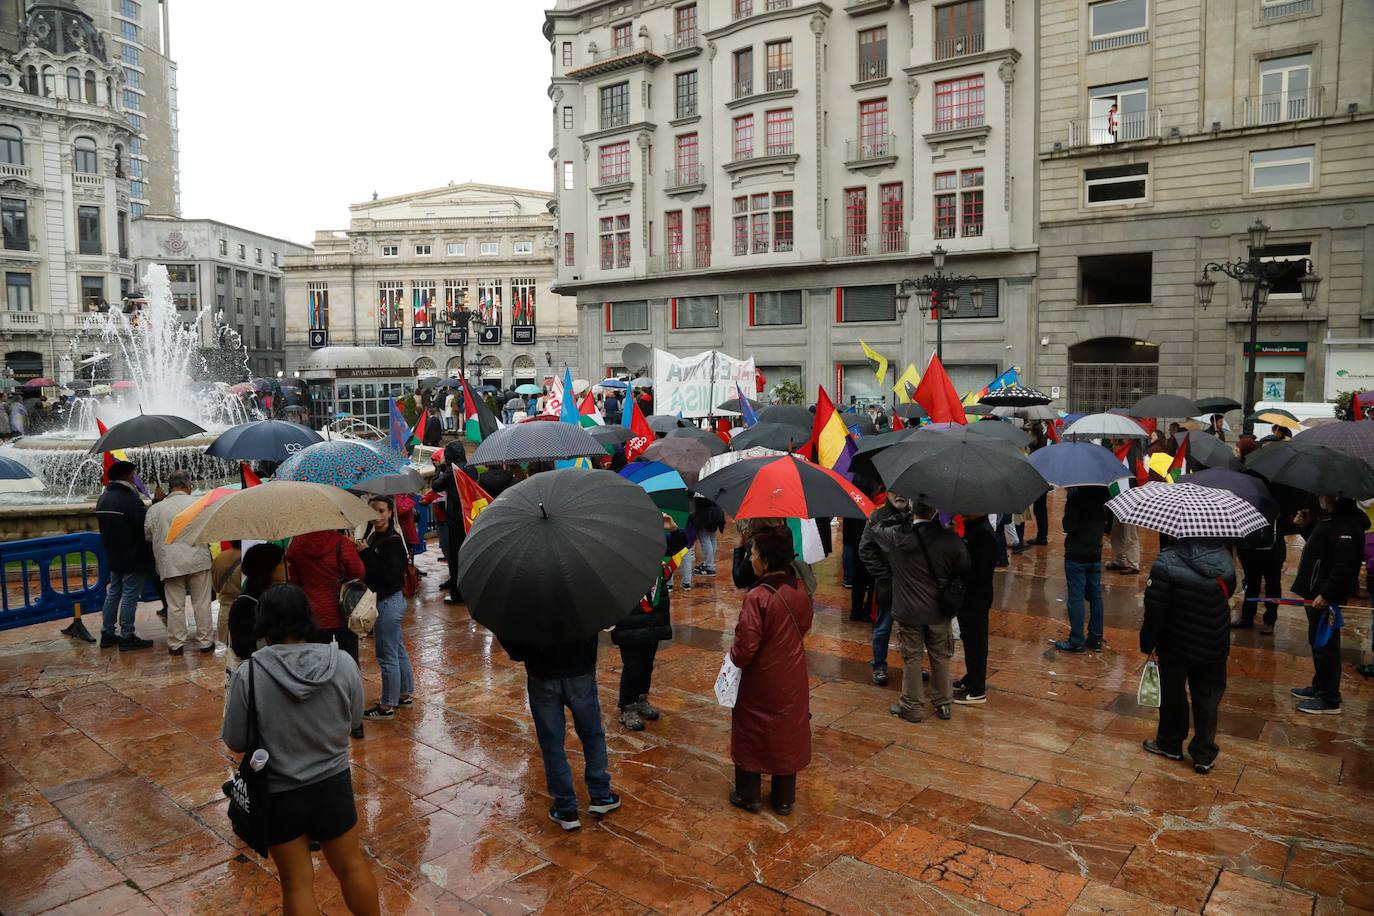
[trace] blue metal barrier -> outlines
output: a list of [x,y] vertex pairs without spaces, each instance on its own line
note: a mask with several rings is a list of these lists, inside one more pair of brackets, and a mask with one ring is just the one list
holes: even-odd
[[432,526],[432,514],[429,506],[417,502],[416,513],[416,522],[419,541],[414,550],[416,554],[427,552],[426,537]]
[[73,534],[22,540],[0,544],[0,630],[49,621],[71,618],[78,604],[84,613],[100,613],[109,577],[108,563],[98,534],[92,531]]

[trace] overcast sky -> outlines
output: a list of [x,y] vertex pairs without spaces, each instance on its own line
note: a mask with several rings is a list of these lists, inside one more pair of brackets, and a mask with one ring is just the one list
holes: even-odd
[[552,171],[547,154],[552,142],[548,87],[551,58],[541,30],[547,0],[239,0],[230,4],[185,0],[171,4],[171,49],[178,66],[179,138],[183,216],[210,218],[308,244],[317,229],[346,229],[349,203],[459,182],[470,181],[551,190]]

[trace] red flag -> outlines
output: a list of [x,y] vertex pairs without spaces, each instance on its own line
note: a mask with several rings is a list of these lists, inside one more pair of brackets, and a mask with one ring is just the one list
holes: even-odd
[[1179,476],[1184,473],[1185,463],[1189,449],[1189,443],[1192,433],[1190,432],[1179,445],[1165,477],[1170,482],[1176,481]]
[[[1116,456],[1130,472],[1132,467],[1136,485],[1142,486],[1149,481],[1149,469],[1142,457],[1138,448],[1133,441],[1128,440],[1112,451]],[[1134,450],[1135,454],[1134,462],[1132,465],[1131,457]]]
[[251,469],[246,461],[240,461],[241,487],[244,489],[261,484],[261,480]]
[[[109,472],[115,460],[110,450],[102,453],[102,473],[101,480],[102,486],[109,486]],[[107,427],[97,417],[96,422],[99,435],[103,436],[107,431]]]
[[470,531],[473,523],[476,519],[491,503],[493,499],[485,490],[465,473],[454,467],[453,472],[461,504],[462,519],[465,533]]
[[631,398],[629,402],[630,418],[629,427],[634,436],[625,443],[625,454],[627,462],[632,461],[646,450],[655,440],[655,435],[649,426],[637,402]]
[[927,369],[913,395],[914,400],[926,410],[932,422],[940,422],[966,424],[967,420],[963,408],[961,399],[945,371],[937,355],[932,354]]
[[1352,392],[1351,407],[1354,421],[1358,421],[1364,419],[1359,392]]
[[1047,439],[1051,442],[1056,444],[1060,442],[1060,436],[1058,430],[1058,423],[1052,420],[1045,423],[1045,431]]
[[1144,428],[1146,432],[1152,436],[1157,427],[1157,420],[1153,418],[1138,418],[1132,417],[1133,420]]
[[892,419],[892,431],[899,431],[905,429],[905,425],[901,417],[894,412]]

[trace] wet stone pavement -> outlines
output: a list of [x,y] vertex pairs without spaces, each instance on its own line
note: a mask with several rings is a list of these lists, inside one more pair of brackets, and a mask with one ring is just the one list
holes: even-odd
[[[548,800],[524,696],[523,673],[466,614],[439,601],[437,550],[420,558],[428,573],[405,626],[417,682],[417,703],[352,745],[360,823],[388,913],[1132,913],[1356,913],[1374,910],[1374,687],[1345,668],[1342,716],[1302,717],[1286,693],[1311,677],[1301,610],[1285,607],[1275,636],[1241,632],[1232,649],[1216,769],[1207,775],[1143,752],[1139,741],[1153,734],[1154,713],[1134,704],[1142,658],[1135,649],[1143,577],[1106,573],[1107,649],[1100,655],[1066,656],[1046,644],[1065,630],[1061,550],[1037,547],[998,572],[992,620],[989,703],[913,726],[887,714],[900,677],[885,689],[869,684],[868,626],[850,622],[836,556],[820,566],[816,621],[809,638],[814,755],[792,816],[750,815],[729,806],[728,712],[716,706],[711,688],[742,597],[724,575],[732,542],[721,542],[721,575],[672,596],[677,640],[660,648],[652,698],[665,717],[638,735],[623,731],[613,717],[619,653],[603,648],[599,673],[619,812],[568,835],[546,819]],[[153,606],[142,606],[138,629],[159,641],[153,650],[123,655],[66,640],[57,622],[0,634],[0,907],[9,916],[33,913],[265,913],[278,911],[280,896],[272,865],[241,849],[229,828],[220,787],[232,763],[219,741],[224,655],[170,657]],[[326,913],[345,912],[335,879],[317,856],[317,896]],[[1351,662],[1369,639],[1369,611],[1351,611],[1345,645]],[[373,646],[363,641],[369,702],[380,690]]]

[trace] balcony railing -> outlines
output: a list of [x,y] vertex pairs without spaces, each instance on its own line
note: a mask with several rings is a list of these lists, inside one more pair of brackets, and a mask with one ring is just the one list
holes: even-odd
[[621,109],[615,109],[608,111],[603,111],[600,120],[600,129],[604,130],[613,128],[622,127],[629,123],[629,112],[628,107]]
[[792,70],[789,68],[780,70],[774,70],[766,72],[766,91],[770,92],[792,89]]
[[701,48],[700,32],[695,29],[666,34],[664,46],[667,53]]
[[1143,111],[1122,113],[1115,116],[1103,116],[1073,120],[1068,123],[1068,147],[1111,145],[1117,143],[1159,138],[1162,134],[1162,109],[1152,109]]
[[1111,35],[1100,38],[1091,38],[1089,45],[1089,51],[1100,51],[1121,48],[1149,42],[1149,29],[1140,29],[1136,31]]
[[732,152],[732,162],[740,162],[752,160],[754,157],[754,147],[751,145],[747,147],[735,148]]
[[834,258],[871,256],[875,255],[905,253],[908,249],[908,236],[904,230],[890,230],[890,231],[866,235],[850,235],[843,237],[829,239],[829,256]]
[[881,134],[854,140],[846,140],[846,162],[860,162],[884,158],[896,155],[897,147],[897,139],[895,134]]
[[1311,87],[1305,90],[1270,93],[1244,98],[1241,105],[1242,126],[1249,127],[1280,123],[1321,116],[1323,87]]
[[773,11],[777,10],[790,9],[793,5],[792,0],[765,0],[764,7],[766,11]]
[[628,57],[636,54],[648,52],[652,53],[652,49],[648,40],[641,38],[624,45],[594,51],[591,56],[590,64],[596,64],[623,57]]
[[766,156],[781,156],[794,154],[794,145],[793,140],[789,139],[785,141],[771,142],[766,145]]
[[30,311],[0,311],[0,331],[11,333],[41,333],[47,331],[48,326],[47,315]]
[[698,113],[698,105],[695,99],[689,104],[682,104],[677,106],[675,112],[675,119],[679,119],[696,116]]
[[710,248],[695,250],[677,250],[649,259],[649,272],[654,273],[675,273],[708,269],[711,265],[711,253]]
[[99,186],[103,184],[103,178],[98,174],[74,173],[73,178],[74,184],[92,186]]
[[665,170],[665,188],[670,190],[695,185],[703,183],[702,170],[700,163],[696,163]]
[[[754,14],[755,4],[759,0],[734,0],[732,20],[737,21]],[[761,6],[764,11],[772,11],[792,8],[792,0],[762,0]]]
[[4,163],[0,163],[0,177],[9,178],[16,178],[28,180],[31,174],[31,167],[26,165]]
[[599,181],[597,187],[609,187],[625,183],[630,181],[630,173],[627,169],[626,171],[604,172],[599,175]]
[[985,113],[980,113],[963,116],[953,116],[938,120],[934,124],[933,128],[935,132],[950,131],[981,127],[985,125]]
[[935,60],[942,60],[982,52],[984,48],[984,36],[983,32],[977,32],[943,38],[938,38],[934,41],[933,56]]
[[1262,19],[1278,18],[1299,13],[1312,11],[1314,7],[1314,0],[1288,0],[1288,2],[1271,2],[1271,0],[1264,0],[1261,7]]
[[745,98],[753,94],[752,79],[740,80],[735,82],[733,88],[733,98],[738,99]]
[[888,63],[886,57],[879,59],[859,60],[856,82],[885,78],[888,73]]

